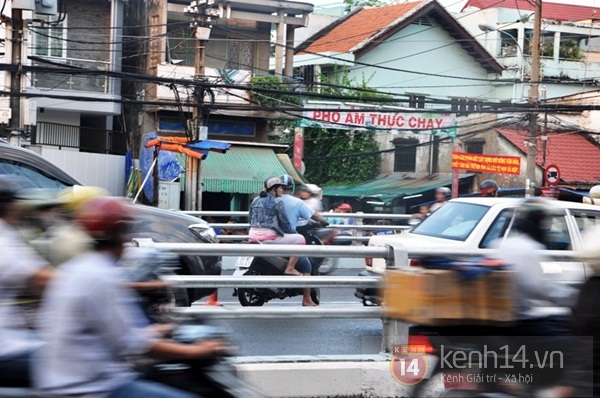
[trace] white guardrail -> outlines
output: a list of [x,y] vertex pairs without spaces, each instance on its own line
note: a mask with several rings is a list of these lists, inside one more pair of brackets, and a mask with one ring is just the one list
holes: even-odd
[[[340,246],[263,245],[247,244],[159,243],[149,239],[133,239],[134,244],[141,247],[151,247],[157,250],[188,255],[272,257],[277,256],[345,257],[358,258],[385,258],[388,268],[399,268],[408,267],[408,258],[436,255],[457,258],[466,258],[481,255],[491,251],[487,250],[476,252],[453,249],[408,249],[399,244],[385,247],[363,246],[354,247]],[[337,307],[333,308],[321,307],[247,307],[231,308],[198,306],[196,307],[178,307],[174,309],[176,313],[192,317],[201,317],[227,319],[254,318],[286,319],[293,318],[381,318],[384,322],[382,346],[382,352],[391,352],[392,346],[400,341],[408,341],[408,326],[402,322],[386,319],[382,307]],[[383,278],[379,277],[323,276],[308,276],[293,278],[282,276],[210,276],[196,275],[164,276],[165,280],[183,288],[253,287],[258,288],[275,287],[286,288],[323,287],[344,288],[351,287],[378,288],[382,286]],[[564,254],[550,256],[557,260],[573,260],[572,256]]]
[[[412,228],[407,225],[367,225],[362,222],[363,219],[394,220],[409,220],[413,215],[401,214],[369,213],[358,213],[321,213],[324,217],[347,218],[355,218],[355,224],[350,225],[342,224],[332,225],[329,227],[344,230],[352,231],[353,235],[343,235],[335,237],[333,241],[350,241],[367,242],[370,237],[360,235],[362,231],[390,230],[396,232]],[[181,211],[182,213],[199,217],[222,217],[231,219],[248,217],[248,211]],[[214,228],[229,229],[234,230],[247,229],[251,226],[247,223],[234,222],[222,223],[218,223],[211,222],[210,226]],[[218,239],[223,242],[230,241],[239,241],[247,239],[249,235],[241,234],[223,235],[219,234]]]

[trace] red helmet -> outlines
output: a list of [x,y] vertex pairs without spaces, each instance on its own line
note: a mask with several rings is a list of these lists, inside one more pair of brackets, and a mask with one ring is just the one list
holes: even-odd
[[132,206],[117,198],[109,197],[96,197],[88,200],[82,203],[75,211],[75,217],[77,221],[88,233],[94,239],[100,241],[111,241],[117,243],[121,236],[128,231],[128,224],[133,221],[132,215],[133,211]]
[[352,206],[346,203],[342,203],[338,208],[338,209],[346,211],[352,211]]

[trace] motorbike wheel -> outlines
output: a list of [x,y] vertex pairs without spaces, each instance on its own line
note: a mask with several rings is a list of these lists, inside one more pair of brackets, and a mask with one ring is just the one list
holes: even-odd
[[[263,298],[258,289],[252,289],[254,288],[246,289],[238,288],[237,291],[238,300],[242,306],[262,306],[265,302],[264,298]],[[253,270],[250,270],[243,275],[261,275]]]
[[316,288],[312,288],[310,293],[312,301],[316,304],[320,304],[320,289]]
[[256,289],[243,289],[239,288],[237,293],[239,302],[243,306],[262,306],[265,302],[261,295],[257,293]]

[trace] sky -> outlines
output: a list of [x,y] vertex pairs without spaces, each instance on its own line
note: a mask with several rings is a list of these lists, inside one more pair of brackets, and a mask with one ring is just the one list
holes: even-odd
[[[600,0],[555,0],[551,1],[547,0],[542,0],[545,2],[550,2],[567,4],[587,6],[596,6],[600,7]],[[467,0],[437,0],[452,12],[459,12]],[[329,6],[338,4],[342,4],[342,0],[298,0],[304,2],[312,3],[316,5],[325,5]],[[403,1],[401,0],[397,1],[394,3],[400,3]]]

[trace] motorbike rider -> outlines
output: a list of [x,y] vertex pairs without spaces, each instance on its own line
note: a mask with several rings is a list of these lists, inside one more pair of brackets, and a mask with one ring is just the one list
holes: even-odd
[[[270,177],[265,180],[263,192],[251,202],[249,213],[249,221],[250,225],[249,236],[251,240],[268,244],[283,244],[302,245],[306,244],[305,238],[293,228],[287,216],[284,203],[281,198],[285,183],[278,177]],[[298,257],[290,257],[284,274],[293,275],[302,275],[295,267],[298,261]]]
[[321,199],[319,197],[322,191],[317,185],[313,184],[301,184],[299,187],[299,195],[302,200],[312,209],[317,212],[323,212],[323,205]]
[[509,266],[514,273],[517,305],[516,314],[517,321],[506,333],[512,336],[527,336],[524,344],[529,345],[528,352],[534,346],[540,347],[539,351],[551,349],[560,349],[565,355],[566,370],[573,365],[573,352],[571,339],[572,329],[569,325],[569,317],[557,308],[544,305],[544,301],[562,307],[573,308],[577,298],[578,290],[570,286],[552,282],[545,277],[541,263],[546,260],[540,251],[547,250],[546,235],[551,223],[550,210],[545,200],[538,198],[525,200],[516,210],[513,226],[515,235],[492,242],[492,247],[497,249],[494,256]]
[[480,194],[483,197],[497,197],[498,195],[499,185],[494,180],[488,179],[489,180],[485,180],[480,184],[479,188]]
[[440,187],[435,189],[435,196],[436,202],[430,205],[429,210],[430,213],[432,213],[436,210],[440,208],[449,199],[451,194],[451,190],[449,188],[445,187]]
[[[576,335],[581,336],[590,336],[593,340],[582,339],[578,350],[582,352],[579,378],[583,383],[578,387],[589,393],[590,386],[586,385],[591,381],[588,373],[592,372],[592,397],[600,397],[600,247],[598,243],[600,239],[600,225],[584,230],[582,237],[582,249],[579,253],[579,258],[583,261],[593,270],[593,274],[581,286],[578,300],[573,312],[573,319]],[[588,357],[590,351],[593,357]]]
[[15,227],[18,221],[17,210],[17,193],[20,188],[18,181],[4,175],[0,180],[0,250],[2,254],[0,258],[0,311],[0,385],[7,387],[25,387],[30,385],[30,365],[32,354],[44,344],[25,328],[25,321],[14,303],[18,295],[24,291],[29,290],[39,294],[51,278],[52,272],[47,262],[38,256],[21,238]]
[[[291,195],[294,189],[294,182],[292,177],[288,175],[283,175],[279,177],[284,184],[281,199],[283,201],[286,214],[289,221],[295,231],[300,220],[308,220],[312,219],[320,223],[325,227],[329,224],[321,214],[308,207],[302,200]],[[310,275],[312,270],[310,262],[305,256],[298,260],[296,267],[297,271],[304,275]],[[316,306],[310,295],[311,288],[304,288],[302,306]]]
[[146,396],[151,397],[187,398],[195,395],[161,384],[144,380],[132,368],[124,357],[143,355],[159,359],[185,359],[213,357],[227,353],[228,347],[222,340],[204,340],[191,345],[177,343],[162,337],[157,328],[141,329],[135,326],[143,324],[144,315],[136,304],[132,291],[122,284],[117,265],[123,252],[127,234],[131,224],[133,208],[116,198],[101,197],[86,200],[75,211],[75,220],[93,240],[93,248],[63,264],[51,282],[46,292],[40,313],[39,328],[47,343],[37,354],[33,366],[34,385],[47,396],[100,396],[109,398]]

